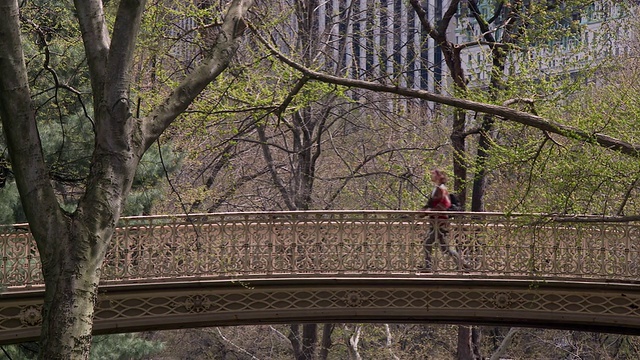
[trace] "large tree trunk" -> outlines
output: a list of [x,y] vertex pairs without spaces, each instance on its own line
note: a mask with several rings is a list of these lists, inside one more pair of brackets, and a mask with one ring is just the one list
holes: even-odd
[[101,0],[75,0],[76,14],[82,34],[91,81],[94,109],[95,146],[85,190],[73,214],[67,214],[59,206],[44,158],[36,121],[35,108],[31,97],[20,31],[20,12],[17,0],[0,0],[0,114],[20,198],[40,255],[45,283],[45,297],[39,359],[89,359],[94,309],[102,263],[140,159],[145,151],[188,106],[208,84],[227,68],[238,47],[245,25],[243,18],[253,1],[247,0],[234,0],[230,4],[216,44],[205,60],[145,119],[132,118],[129,97],[131,66],[140,23],[145,4],[144,0],[122,1],[119,5],[110,40]]
[[300,339],[300,324],[291,324],[289,333],[288,338],[292,346],[293,353],[294,359],[299,360],[304,360],[301,355],[302,351],[302,347]]
[[328,360],[329,352],[332,346],[331,336],[333,332],[335,325],[330,323],[328,324],[324,324],[323,328],[322,341],[319,359],[322,360]]
[[[94,307],[97,296],[101,266],[126,197],[130,190],[139,160],[146,149],[138,127],[141,123],[132,117],[129,99],[130,69],[145,2],[141,0],[120,3],[112,34],[116,41],[110,41],[101,2],[93,1],[75,1],[77,14],[87,55],[93,93],[95,141],[90,170],[85,185],[85,191],[72,215],[65,215],[63,221],[46,225],[47,233],[44,237],[34,235],[40,252],[45,283],[45,302],[43,308],[44,321],[40,339],[40,359],[88,359],[91,345]],[[34,218],[28,216],[30,223],[34,223]],[[27,197],[21,190],[21,197]]]
[[[291,128],[293,149],[291,163],[297,165],[292,168],[291,179],[287,181],[282,179],[276,169],[271,151],[268,145],[264,126],[258,126],[258,132],[262,145],[263,154],[270,170],[272,180],[282,196],[284,202],[289,210],[309,210],[312,205],[312,197],[315,174],[315,164],[321,152],[316,140],[317,134],[323,132],[324,118],[317,119],[311,108],[307,107],[295,112],[292,116],[293,127]],[[303,53],[302,60],[305,64],[311,64],[316,54],[318,42],[320,38],[317,32],[317,23],[318,19],[315,12],[318,5],[318,0],[295,1],[296,18],[299,30],[296,48]],[[296,360],[313,360],[316,356],[318,344],[318,324],[309,324],[303,324],[301,334],[299,324],[290,324],[290,338]],[[322,345],[319,353],[321,358],[328,356],[330,340],[332,325],[325,323],[322,334]],[[289,100],[300,91],[308,79],[304,78],[292,90],[288,96]],[[285,100],[283,110],[288,105]]]
[[472,349],[471,336],[471,326],[464,326],[460,325],[458,328],[457,349],[456,356],[456,360],[473,360],[474,358]]
[[318,324],[313,324],[309,323],[303,325],[302,339],[302,359],[307,360],[313,360],[315,357],[315,351],[317,340],[317,330]]
[[58,251],[42,259],[44,267],[43,271],[45,279],[45,299],[43,309],[43,321],[40,342],[40,359],[87,359],[91,345],[94,308],[97,295],[99,280],[99,271],[104,253],[89,253],[83,250],[88,248],[89,236],[83,235],[66,233],[58,234],[60,239]]
[[302,324],[302,333],[300,333],[300,324],[294,324],[290,325],[290,332],[288,337],[291,342],[294,354],[294,358],[297,360],[313,360],[315,357],[315,344],[317,340],[317,324]]
[[[493,130],[495,120],[493,115],[489,114],[484,114],[481,126],[478,143],[476,158],[476,171],[473,183],[472,211],[484,211],[484,196],[486,188],[486,179],[487,171],[486,166],[489,156],[489,152],[492,142],[492,138],[491,133]],[[508,50],[500,46],[494,45],[491,50],[492,56],[492,60],[490,88],[491,99],[495,101],[498,96],[498,91],[504,89],[503,79],[505,67],[508,54]],[[489,28],[488,24],[484,21],[475,0],[469,3],[487,42],[495,44],[497,42]],[[505,15],[513,21],[506,21],[504,42],[511,42],[512,39],[507,35],[514,30],[513,28],[517,22],[515,19],[519,16],[517,12],[510,12]],[[498,11],[503,8],[499,7]]]
[[459,360],[478,360],[482,359],[480,347],[481,333],[480,329],[476,327],[459,325],[458,328],[458,336],[456,358]]
[[464,132],[465,134],[466,122],[466,111],[455,108],[452,131],[450,137],[453,150],[453,157],[454,191],[458,194],[463,210],[465,207],[467,193],[466,188],[467,176],[466,153],[466,142]]
[[137,146],[138,152],[132,152],[136,147],[130,134],[124,133],[116,140],[109,136],[119,132],[109,125],[135,122],[128,115],[128,106],[113,106],[110,112],[100,108],[96,112],[96,141],[93,158],[84,196],[80,200],[74,214],[62,216],[63,220],[49,226],[46,236],[35,236],[42,261],[45,284],[44,322],[40,338],[40,359],[88,359],[91,342],[94,309],[102,264],[116,225],[121,213],[123,204],[132,185],[134,175],[143,151]]

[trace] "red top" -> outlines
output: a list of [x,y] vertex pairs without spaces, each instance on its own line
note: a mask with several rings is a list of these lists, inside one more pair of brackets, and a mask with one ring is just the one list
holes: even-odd
[[443,184],[435,187],[433,191],[430,199],[428,205],[429,208],[433,210],[448,210],[451,206],[451,202],[448,191],[445,185]]
[[[441,183],[441,185],[435,187],[427,204],[426,209],[430,210],[439,211],[443,211],[448,209],[452,206],[448,191],[445,185]],[[446,215],[439,215],[435,218],[442,219],[446,219],[449,217]]]

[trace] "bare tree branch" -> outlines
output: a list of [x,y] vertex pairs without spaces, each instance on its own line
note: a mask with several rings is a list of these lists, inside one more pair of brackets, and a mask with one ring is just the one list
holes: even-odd
[[218,333],[221,338],[222,339],[229,344],[239,351],[239,352],[248,356],[253,360],[261,360],[250,353],[245,349],[239,346],[224,336],[221,331],[219,327],[216,329]]
[[259,40],[270,50],[273,55],[291,67],[299,71],[313,80],[339,85],[364,89],[376,92],[390,93],[414,98],[418,98],[463,109],[494,115],[506,120],[518,123],[552,133],[598,145],[635,158],[640,158],[640,145],[634,144],[600,133],[592,133],[570,126],[558,123],[533,114],[508,107],[484,103],[438,94],[423,90],[382,84],[368,81],[344,78],[325,74],[310,69],[290,59],[276,49],[262,37],[258,35]]
[[273,331],[277,336],[277,337],[286,342],[290,345],[291,343],[290,339],[284,334],[275,328],[271,325],[269,325],[269,329]]
[[291,210],[296,210],[296,206],[294,201],[287,190],[285,185],[278,176],[274,160],[268,145],[266,136],[263,125],[259,125],[257,128],[257,132],[260,138],[261,146],[268,167],[270,171],[271,177],[275,185],[279,191],[288,208]]
[[386,346],[388,349],[392,358],[395,360],[401,360],[398,356],[394,354],[392,347],[392,335],[390,329],[389,324],[384,324],[386,337]]
[[347,346],[348,353],[351,360],[361,360],[362,358],[359,352],[358,347],[359,342],[362,328],[360,324],[356,324],[353,331],[349,331],[349,327],[345,326],[346,333],[345,331],[344,339]]
[[623,199],[616,213],[616,215],[622,216],[624,212],[624,208],[631,195],[632,191],[637,187],[640,182],[640,177],[636,177],[625,192]]
[[181,84],[170,94],[168,98],[144,119],[144,148],[148,147],[171,123],[174,119],[186,109],[204,88],[227,68],[239,45],[239,40],[246,26],[244,17],[252,3],[252,0],[234,0],[230,6],[225,18],[215,46],[200,66],[187,76]]
[[380,150],[374,154],[366,156],[356,167],[352,169],[348,175],[338,178],[343,181],[334,192],[330,195],[324,210],[329,210],[333,204],[333,202],[347,186],[349,182],[361,177],[383,174],[388,175],[394,175],[387,172],[370,173],[358,175],[359,171],[370,162],[381,156],[391,153],[406,151],[413,151],[434,150],[438,149],[407,148],[397,148]]
[[506,351],[509,346],[512,342],[519,329],[514,327],[512,327],[504,338],[498,348],[492,355],[490,359],[491,360],[499,360]]
[[552,221],[559,222],[587,222],[585,223],[594,222],[617,222],[615,223],[624,222],[635,222],[640,221],[640,215],[624,216],[601,216],[597,215],[589,216],[587,215],[583,216],[555,216]]

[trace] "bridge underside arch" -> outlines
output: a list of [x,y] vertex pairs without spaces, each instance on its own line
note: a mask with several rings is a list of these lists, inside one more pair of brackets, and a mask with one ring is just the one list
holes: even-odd
[[[319,278],[242,279],[208,281],[202,280],[102,286],[95,313],[94,334],[100,334],[217,326],[309,322],[452,323],[553,328],[640,335],[640,288],[636,285],[570,281],[488,280],[465,278],[343,278]],[[37,339],[40,330],[43,290],[20,291],[0,294],[0,345]]]

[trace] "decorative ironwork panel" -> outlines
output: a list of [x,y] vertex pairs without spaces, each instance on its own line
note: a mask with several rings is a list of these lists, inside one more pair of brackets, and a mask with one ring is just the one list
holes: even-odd
[[11,287],[15,286],[26,287],[43,282],[39,257],[36,245],[26,227],[10,226],[3,226],[0,235],[0,243],[2,254],[1,271],[2,285],[6,287]]
[[[640,276],[640,225],[632,223],[597,222],[593,217],[583,221],[539,215],[510,215],[491,213],[429,213],[397,211],[304,211],[293,212],[204,214],[185,216],[158,216],[123,218],[111,242],[102,271],[102,283],[144,282],[172,279],[221,279],[237,277],[334,276],[366,275],[371,276],[466,276],[482,278],[525,278],[610,280],[636,282]],[[10,291],[43,283],[37,250],[26,225],[3,226],[0,233],[2,283]],[[436,234],[430,255],[431,267],[426,267],[425,243],[434,224],[442,230]]]

